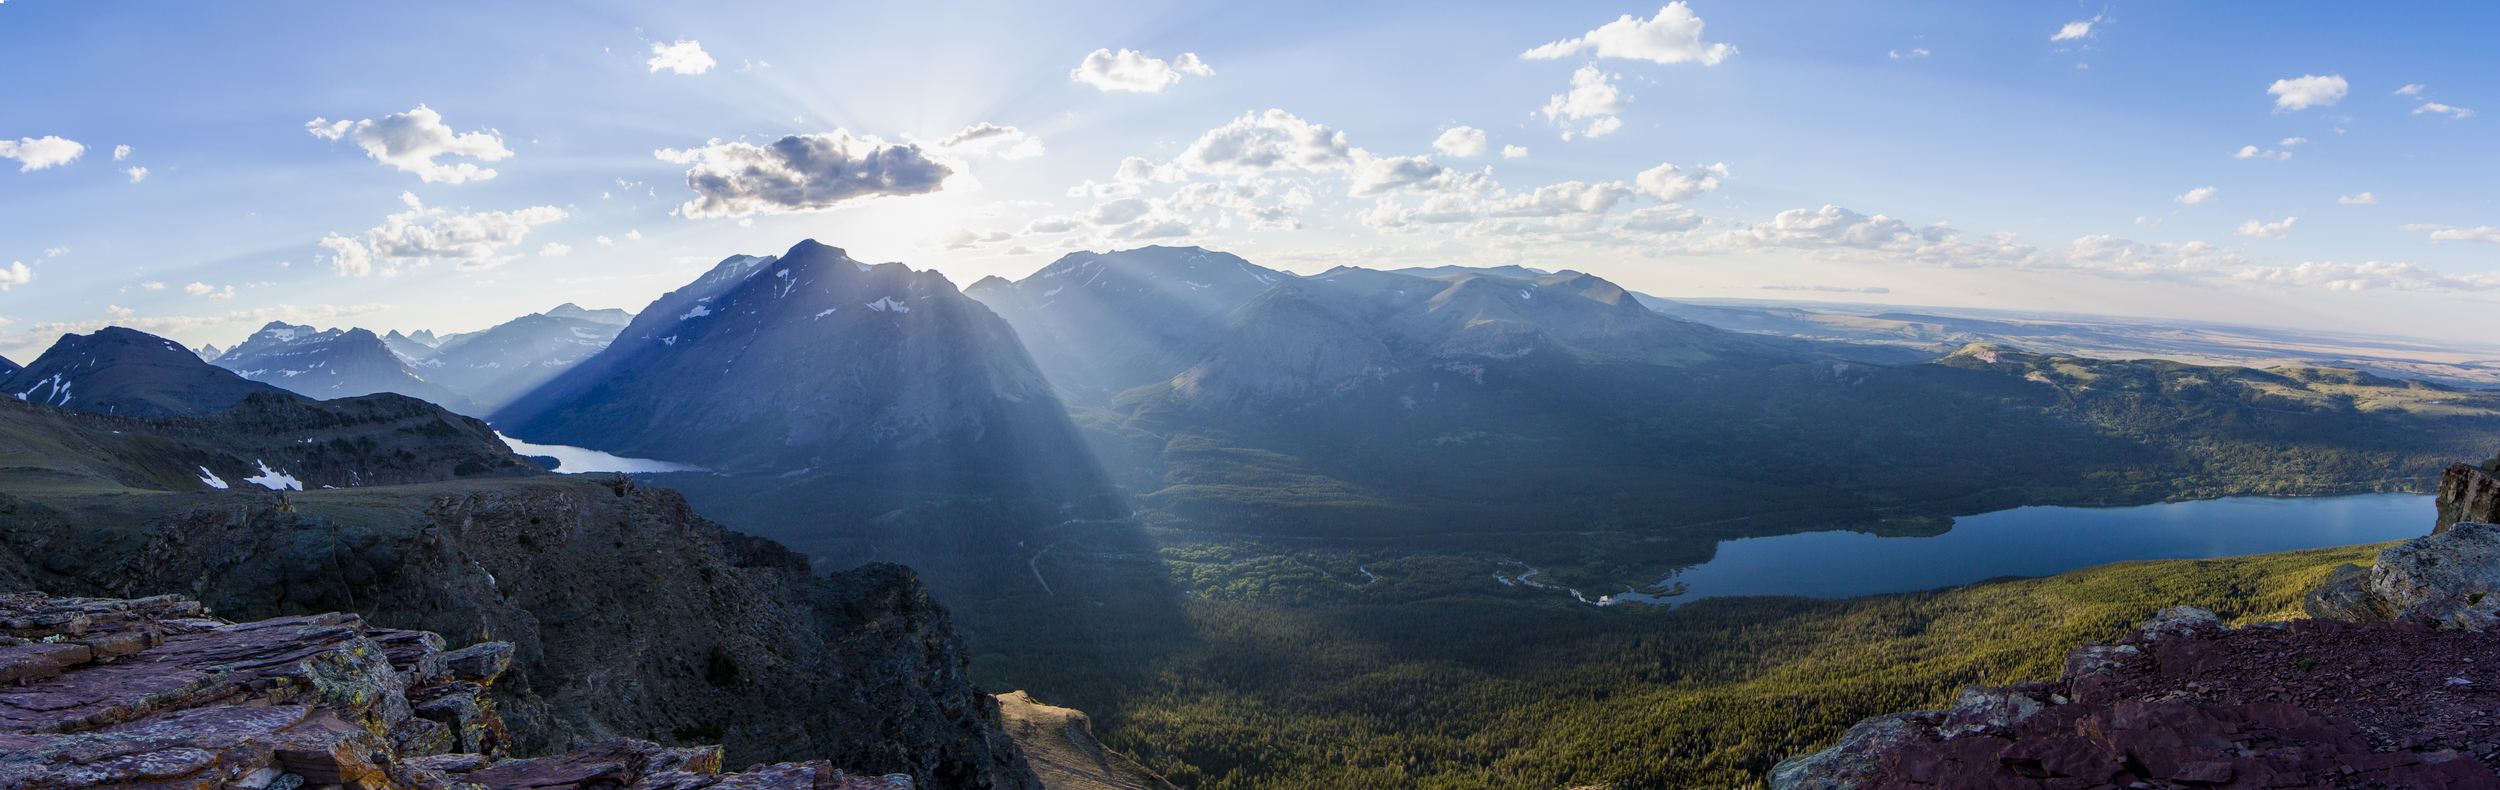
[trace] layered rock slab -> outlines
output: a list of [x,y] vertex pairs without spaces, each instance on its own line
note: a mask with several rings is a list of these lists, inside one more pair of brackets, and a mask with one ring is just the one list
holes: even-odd
[[2491,766],[2500,750],[2500,637],[2406,623],[2312,620],[2228,630],[2206,611],[2175,607],[2115,644],[2086,646],[2070,653],[2063,677],[2052,683],[1966,689],[1953,709],[1888,715],[1861,722],[1832,749],[1783,761],[1770,778],[1776,790],[1864,790],[1876,788],[2317,787],[2500,788]]

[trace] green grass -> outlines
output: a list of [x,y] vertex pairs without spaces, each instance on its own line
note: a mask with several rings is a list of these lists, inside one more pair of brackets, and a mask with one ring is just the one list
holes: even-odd
[[[1169,619],[1126,628],[1110,619],[1136,616],[1138,605],[1104,598],[1118,583],[1061,591],[1086,602],[1055,615],[1101,653],[1033,661],[1006,658],[1019,650],[970,617],[991,652],[976,673],[1094,713],[1110,741],[1186,787],[1228,790],[1562,788],[1612,782],[1621,788],[1752,787],[1777,760],[1817,747],[1866,715],[1942,706],[1961,685],[2052,679],[2068,648],[2116,637],[2167,605],[2203,605],[2239,622],[2294,618],[2301,595],[2339,563],[2368,562],[2384,544],[2210,560],[2119,563],[2041,579],[2005,580],[1928,592],[1839,600],[1784,598],[1712,599],[1671,610],[1644,607],[1595,608],[1492,584],[1484,561],[1448,556],[1385,558],[1338,552],[1270,552],[1273,547],[1202,544],[1162,552],[1179,599]],[[1385,580],[1364,587],[1363,564]]]

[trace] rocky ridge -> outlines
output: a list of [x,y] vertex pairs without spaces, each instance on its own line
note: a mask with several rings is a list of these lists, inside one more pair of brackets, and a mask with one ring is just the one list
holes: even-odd
[[27,790],[106,788],[285,790],[307,786],[343,790],[695,790],[712,787],[763,790],[900,790],[915,786],[909,775],[854,776],[824,761],[760,765],[724,775],[719,746],[665,747],[646,741],[611,739],[547,758],[509,759],[505,725],[489,692],[512,662],[513,644],[485,641],[453,652],[432,632],[375,628],[354,614],[330,613],[235,623],[209,617],[197,601],[171,596],[119,600],[0,594],[0,678],[14,685],[0,689],[0,787]]
[[286,393],[281,388],[248,380],[203,361],[197,354],[168,339],[121,327],[106,327],[88,335],[66,334],[28,366],[0,376],[0,390],[18,401],[128,417],[200,416],[221,412],[255,393]]
[[544,473],[535,463],[515,454],[486,424],[413,398],[388,394],[315,402],[287,392],[252,393],[218,414],[145,419],[97,414],[0,398],[0,482],[13,492],[81,490],[207,491],[237,487],[302,490],[429,482],[464,478],[525,476]]
[[2383,549],[2371,567],[2344,564],[2304,598],[2305,619],[2229,628],[2211,611],[2175,606],[2114,643],[2081,646],[2068,655],[2055,682],[1963,689],[1953,709],[1882,715],[1860,722],[1828,749],[1781,762],[1770,775],[1773,790],[1891,790],[1895,788],[2164,788],[2193,787],[2500,788],[2500,649],[2500,572],[2500,525],[2457,519],[2490,516],[2494,501],[2487,467],[2458,464],[2443,479],[2437,532]]

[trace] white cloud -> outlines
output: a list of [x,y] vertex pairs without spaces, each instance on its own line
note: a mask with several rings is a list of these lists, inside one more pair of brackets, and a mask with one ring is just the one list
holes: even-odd
[[285,321],[291,323],[317,323],[370,314],[389,309],[388,305],[369,304],[350,306],[323,305],[307,308],[286,305],[232,312],[222,317],[135,317],[133,310],[108,306],[107,311],[116,317],[104,320],[43,323],[28,327],[25,331],[30,336],[55,335],[65,332],[91,332],[107,326],[120,326],[158,334],[234,324],[257,326],[272,321]]
[[569,255],[572,249],[569,245],[550,242],[543,246],[537,254],[541,257],[561,257]]
[[1722,163],[1685,171],[1671,164],[1663,164],[1639,174],[1635,180],[1642,192],[1665,203],[1679,203],[1705,191],[1715,189],[1719,184],[1719,179],[1728,175],[1728,167]]
[[1320,171],[1346,169],[1354,164],[1354,154],[1343,133],[1323,125],[1312,124],[1276,108],[1262,113],[1251,113],[1204,134],[1173,161],[1182,171],[1223,175],[1254,175],[1281,169]]
[[681,39],[672,44],[665,45],[655,42],[651,44],[652,57],[647,61],[651,74],[667,68],[679,75],[692,75],[704,73],[718,64],[713,57],[703,51],[699,43],[693,40]]
[[2292,217],[2279,222],[2267,223],[2253,219],[2246,222],[2233,231],[2234,235],[2246,236],[2258,238],[2281,238],[2285,235],[2298,218]]
[[2104,16],[2096,16],[2091,19],[2066,23],[2051,37],[2050,41],[2064,41],[2082,39],[2092,36],[2094,25],[2104,20]]
[[14,262],[8,267],[0,268],[0,291],[8,291],[12,286],[29,284],[33,278],[31,269],[21,262]]
[[1594,215],[1606,212],[1618,202],[1639,193],[1633,186],[1619,182],[1589,184],[1577,181],[1570,181],[1538,188],[1531,193],[1487,200],[1483,209],[1492,217],[1553,217],[1578,214]]
[[2434,241],[2472,241],[2488,243],[2500,243],[2500,228],[2485,226],[2470,228],[2461,228],[2445,225],[2409,224],[2400,227],[2400,230],[2411,232],[2430,231],[2428,238]]
[[1593,138],[1603,136],[1620,129],[1623,125],[1623,121],[1619,117],[1611,116],[1605,116],[1591,122],[1584,132],[1584,137]]
[[1680,232],[1692,230],[1707,222],[1708,218],[1682,206],[1657,206],[1635,210],[1626,216],[1620,227],[1630,230],[1654,232]]
[[2305,75],[2298,78],[2278,80],[2271,85],[2267,92],[2276,97],[2276,112],[2296,111],[2314,106],[2333,106],[2349,93],[2348,81],[2339,75],[2320,76]]
[[595,236],[595,242],[603,246],[613,246],[614,242],[608,237],[603,235]]
[[644,237],[637,230],[629,230],[625,235],[628,240],[639,241]]
[[1557,59],[1593,48],[1595,57],[1647,60],[1663,64],[1690,62],[1714,65],[1737,53],[1736,47],[1723,43],[1706,43],[1702,41],[1704,22],[1681,0],[1665,5],[1651,20],[1641,20],[1627,14],[1580,37],[1549,43],[1524,52],[1521,57],[1529,59]]
[[2233,154],[2234,158],[2242,159],[2255,158],[2282,160],[2288,160],[2291,156],[2290,152],[2267,150],[2261,150],[2258,146],[2250,145],[2243,148]]
[[1465,172],[1431,163],[1429,156],[1378,158],[1356,149],[1357,165],[1352,169],[1349,196],[1370,197],[1403,191],[1416,194],[1462,193],[1472,194],[1484,188],[1490,180],[1485,172]]
[[2422,84],[2408,84],[2394,91],[2395,95],[2419,96],[2426,86]]
[[2133,221],[2139,226],[2149,228],[2160,228],[2166,224],[2166,220],[2147,216],[2140,216]]
[[117,145],[114,150],[113,157],[113,161],[121,161],[126,159],[130,154],[132,150],[131,146],[127,145]]
[[1070,75],[1072,80],[1090,85],[1104,91],[1121,91],[1155,93],[1180,81],[1183,74],[1210,76],[1215,72],[1193,53],[1185,53],[1171,62],[1149,57],[1145,53],[1122,49],[1116,54],[1106,48],[1091,52]]
[[195,282],[183,287],[184,293],[196,296],[205,296],[212,300],[224,300],[233,298],[236,294],[232,285],[228,285],[221,291],[214,287],[200,282]]
[[157,281],[140,282],[140,287],[149,290],[162,290],[167,287],[163,282]]
[[501,248],[521,242],[531,227],[565,218],[566,212],[554,206],[541,206],[506,212],[454,213],[444,209],[426,209],[411,192],[402,195],[410,210],[385,217],[384,224],[353,237],[330,235],[315,243],[332,251],[332,265],[341,276],[368,276],[377,272],[386,277],[398,274],[405,261],[419,267],[437,258],[455,261],[456,268],[463,271],[491,268],[510,259],[495,255]]
[[2279,145],[2287,148],[2311,142],[2308,138],[2296,137],[2291,137],[2280,140]]
[[2500,287],[2500,274],[2452,276],[2411,263],[2385,263],[2373,261],[2359,264],[2310,262],[2288,267],[2248,267],[2233,274],[2231,279],[2242,284],[2257,286],[2311,286],[2343,291],[2358,291],[2375,289],[2480,291]]
[[1437,137],[1432,144],[1435,149],[1446,155],[1460,158],[1477,156],[1486,152],[1489,143],[1487,134],[1481,130],[1465,126],[1459,126],[1447,130]]
[[1928,57],[1931,54],[1930,51],[1923,48],[1913,48],[1909,53],[1905,54],[1897,50],[1888,51],[1888,57],[1898,60],[1905,59],[1912,59]]
[[2438,113],[2447,114],[2457,118],[2464,118],[2473,116],[2474,112],[2469,109],[2447,105],[2435,102],[2427,102],[2414,110],[2411,114]]
[[343,121],[330,122],[318,117],[305,126],[315,136],[333,140],[348,139],[363,148],[373,158],[405,172],[417,173],[423,182],[462,183],[472,179],[483,180],[496,177],[496,171],[465,162],[455,166],[435,163],[435,156],[465,156],[491,162],[514,156],[492,130],[459,135],[441,121],[441,115],[422,104],[411,111],[389,115],[379,120]]
[[1598,117],[1600,121],[1592,123],[1586,133],[1590,136],[1599,136],[1620,126],[1620,120],[1600,131],[1597,127],[1611,116],[1620,113],[1627,107],[1631,97],[1623,94],[1611,80],[1618,75],[1610,75],[1592,63],[1575,71],[1571,81],[1574,88],[1566,94],[1553,95],[1541,111],[1548,119],[1566,127],[1565,140],[1571,136],[1568,122],[1590,117]]
[[1015,160],[1039,156],[1045,152],[1042,141],[1012,126],[1000,126],[984,122],[937,141],[936,147],[970,156],[995,156],[1000,159]]
[[2193,189],[2186,193],[2175,197],[2175,201],[2184,204],[2194,205],[2215,203],[2219,201],[2217,187],[2208,186]]
[[1500,153],[1503,158],[1519,158],[1527,156],[1529,152],[1526,147],[1514,145],[1505,145]]
[[2340,196],[2337,201],[2339,204],[2352,205],[2374,205],[2380,202],[2371,192],[2365,192],[2355,195]]
[[129,176],[130,183],[138,183],[144,180],[149,172],[147,168],[143,167],[134,167],[121,171]]
[[764,146],[711,140],[706,146],[687,150],[666,149],[654,152],[657,159],[694,166],[687,173],[688,184],[699,196],[677,209],[685,217],[738,217],[756,213],[781,213],[825,211],[852,200],[882,196],[906,196],[938,192],[954,170],[927,157],[919,145],[907,143],[889,144],[874,136],[855,137],[843,129],[829,134],[790,135]]
[[1014,235],[1001,231],[994,231],[986,233],[978,233],[965,229],[958,229],[947,234],[937,241],[941,247],[949,250],[977,248],[985,244],[1011,241]]
[[82,154],[87,147],[82,144],[55,136],[48,136],[41,138],[25,138],[15,141],[0,139],[0,159],[13,159],[21,162],[20,172],[39,170],[72,162]]

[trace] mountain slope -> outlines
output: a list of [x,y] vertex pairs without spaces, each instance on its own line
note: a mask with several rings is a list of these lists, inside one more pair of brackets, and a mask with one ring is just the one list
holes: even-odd
[[964,290],[1011,323],[1049,379],[1080,402],[1102,402],[1123,390],[1168,377],[1191,361],[1174,356],[1183,349],[1209,341],[1221,318],[1274,283],[1294,279],[1294,275],[1258,266],[1233,255],[1200,248],[1151,247],[1107,253],[1073,252],[1019,282],[989,277]]
[[639,313],[607,348],[499,408],[493,418],[500,424],[538,415],[631,368],[669,346],[661,338],[674,336],[675,328],[692,308],[716,298],[779,259],[778,256],[733,255],[721,261],[692,283],[663,295]]
[[624,322],[605,320],[626,315],[622,310],[586,311],[568,303],[553,311],[524,316],[480,332],[467,334],[427,351],[432,353],[412,365],[429,379],[490,404],[504,404],[531,391],[602,350],[625,328]]
[[331,329],[322,332],[311,327],[272,322],[218,358],[213,363],[252,380],[270,384],[320,400],[388,392],[426,400],[463,414],[483,414],[490,408],[484,402],[417,375],[379,337],[365,329]]
[[24,401],[99,413],[134,417],[193,416],[221,412],[255,393],[285,393],[279,388],[249,380],[205,362],[196,354],[169,340],[127,328],[107,327],[89,335],[67,334],[30,365],[0,378],[0,391]]
[[5,357],[0,357],[0,380],[5,380],[7,377],[23,367],[23,366],[10,360]]

